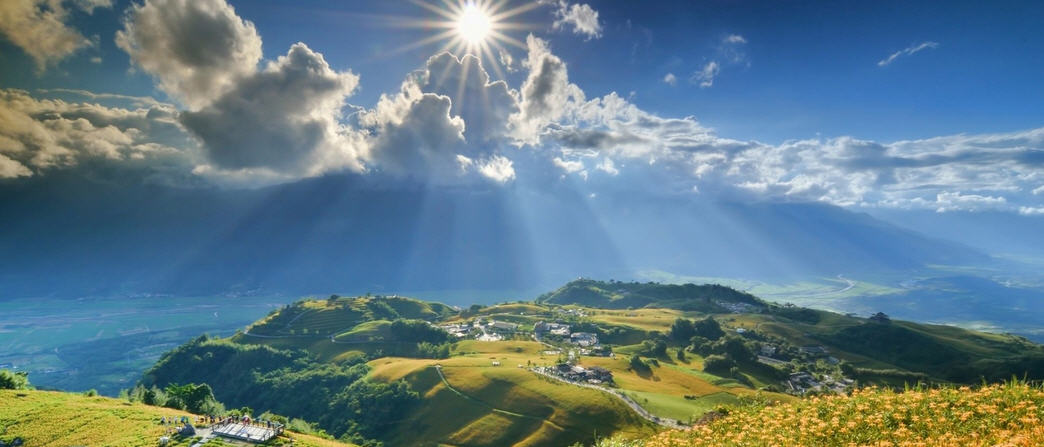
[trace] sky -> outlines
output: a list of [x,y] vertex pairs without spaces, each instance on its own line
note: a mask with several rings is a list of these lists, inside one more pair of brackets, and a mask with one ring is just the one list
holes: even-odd
[[545,182],[568,182],[591,199],[620,191],[757,201],[820,202],[852,209],[998,213],[1038,219],[1044,216],[1044,37],[1044,4],[1037,2],[907,2],[592,1],[424,0],[408,1],[10,0],[0,3],[0,186],[78,171],[148,173],[141,178],[174,185],[252,188],[341,173],[371,177],[387,184],[417,183],[436,188],[538,188]]

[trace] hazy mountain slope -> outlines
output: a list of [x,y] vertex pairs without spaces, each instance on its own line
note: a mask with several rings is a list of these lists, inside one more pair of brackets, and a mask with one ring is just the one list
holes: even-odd
[[414,187],[387,188],[372,180],[346,175],[325,177],[255,190],[171,187],[151,184],[129,187],[136,179],[113,183],[60,175],[47,180],[0,184],[0,219],[6,223],[0,238],[0,283],[7,296],[112,294],[140,292],[194,294],[261,289],[290,293],[473,289],[495,290],[549,288],[576,276],[627,278],[638,268],[756,278],[910,269],[929,264],[981,261],[983,257],[971,249],[904,230],[865,215],[821,204],[739,204],[702,201],[699,197],[664,197],[630,193],[589,198],[562,185],[526,186],[480,190]]

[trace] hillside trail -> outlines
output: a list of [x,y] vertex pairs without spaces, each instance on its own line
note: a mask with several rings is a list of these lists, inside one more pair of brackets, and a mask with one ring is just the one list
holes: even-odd
[[491,409],[494,412],[516,417],[540,421],[564,432],[569,430],[543,417],[524,414],[498,408],[486,402],[462,392],[451,385],[443,373],[441,365],[433,365],[444,385],[452,392],[467,400],[474,402]]
[[621,392],[592,384],[573,382],[557,376],[543,372],[535,368],[531,368],[530,371],[543,376],[565,383],[581,387],[602,391],[618,398],[622,401],[637,414],[648,421],[658,425],[674,429],[685,430],[691,427],[676,423],[668,418],[661,418],[651,414],[632,399]]

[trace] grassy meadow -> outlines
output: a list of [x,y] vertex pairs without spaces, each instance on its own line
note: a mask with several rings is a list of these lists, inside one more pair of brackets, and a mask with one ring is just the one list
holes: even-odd
[[[546,347],[534,341],[512,341],[490,342],[467,340],[458,343],[453,357],[439,360],[427,359],[383,358],[371,361],[371,378],[383,381],[406,380],[423,398],[420,404],[402,419],[401,430],[393,430],[394,434],[389,443],[395,445],[512,445],[522,446],[566,445],[614,433],[626,437],[648,436],[655,433],[655,427],[637,415],[618,399],[600,391],[579,387],[543,377],[516,366],[528,364],[553,364],[558,356],[541,355]],[[438,375],[434,365],[440,365],[445,377],[445,383]],[[500,362],[501,366],[493,366],[494,361]]]
[[[0,439],[8,442],[20,437],[28,447],[65,447],[74,445],[123,447],[156,446],[159,438],[165,435],[168,427],[158,424],[161,418],[194,416],[186,412],[98,396],[89,397],[85,395],[50,391],[30,391],[0,390]],[[348,444],[290,432],[288,436],[275,441],[271,445],[288,444],[292,436],[294,446],[315,447],[352,447]],[[173,438],[171,446],[189,446],[194,440]],[[207,446],[221,446],[230,444],[212,440]]]

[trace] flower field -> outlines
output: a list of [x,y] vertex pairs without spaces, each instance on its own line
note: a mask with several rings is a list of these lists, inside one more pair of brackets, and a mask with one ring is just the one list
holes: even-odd
[[1044,388],[1014,381],[1010,383],[986,386],[975,390],[970,387],[918,389],[901,392],[875,388],[865,388],[847,396],[814,397],[793,403],[766,407],[748,407],[731,410],[728,415],[705,425],[700,425],[688,431],[665,432],[646,440],[630,441],[611,439],[597,443],[598,447],[806,446],[943,447],[988,446],[1044,446]]

